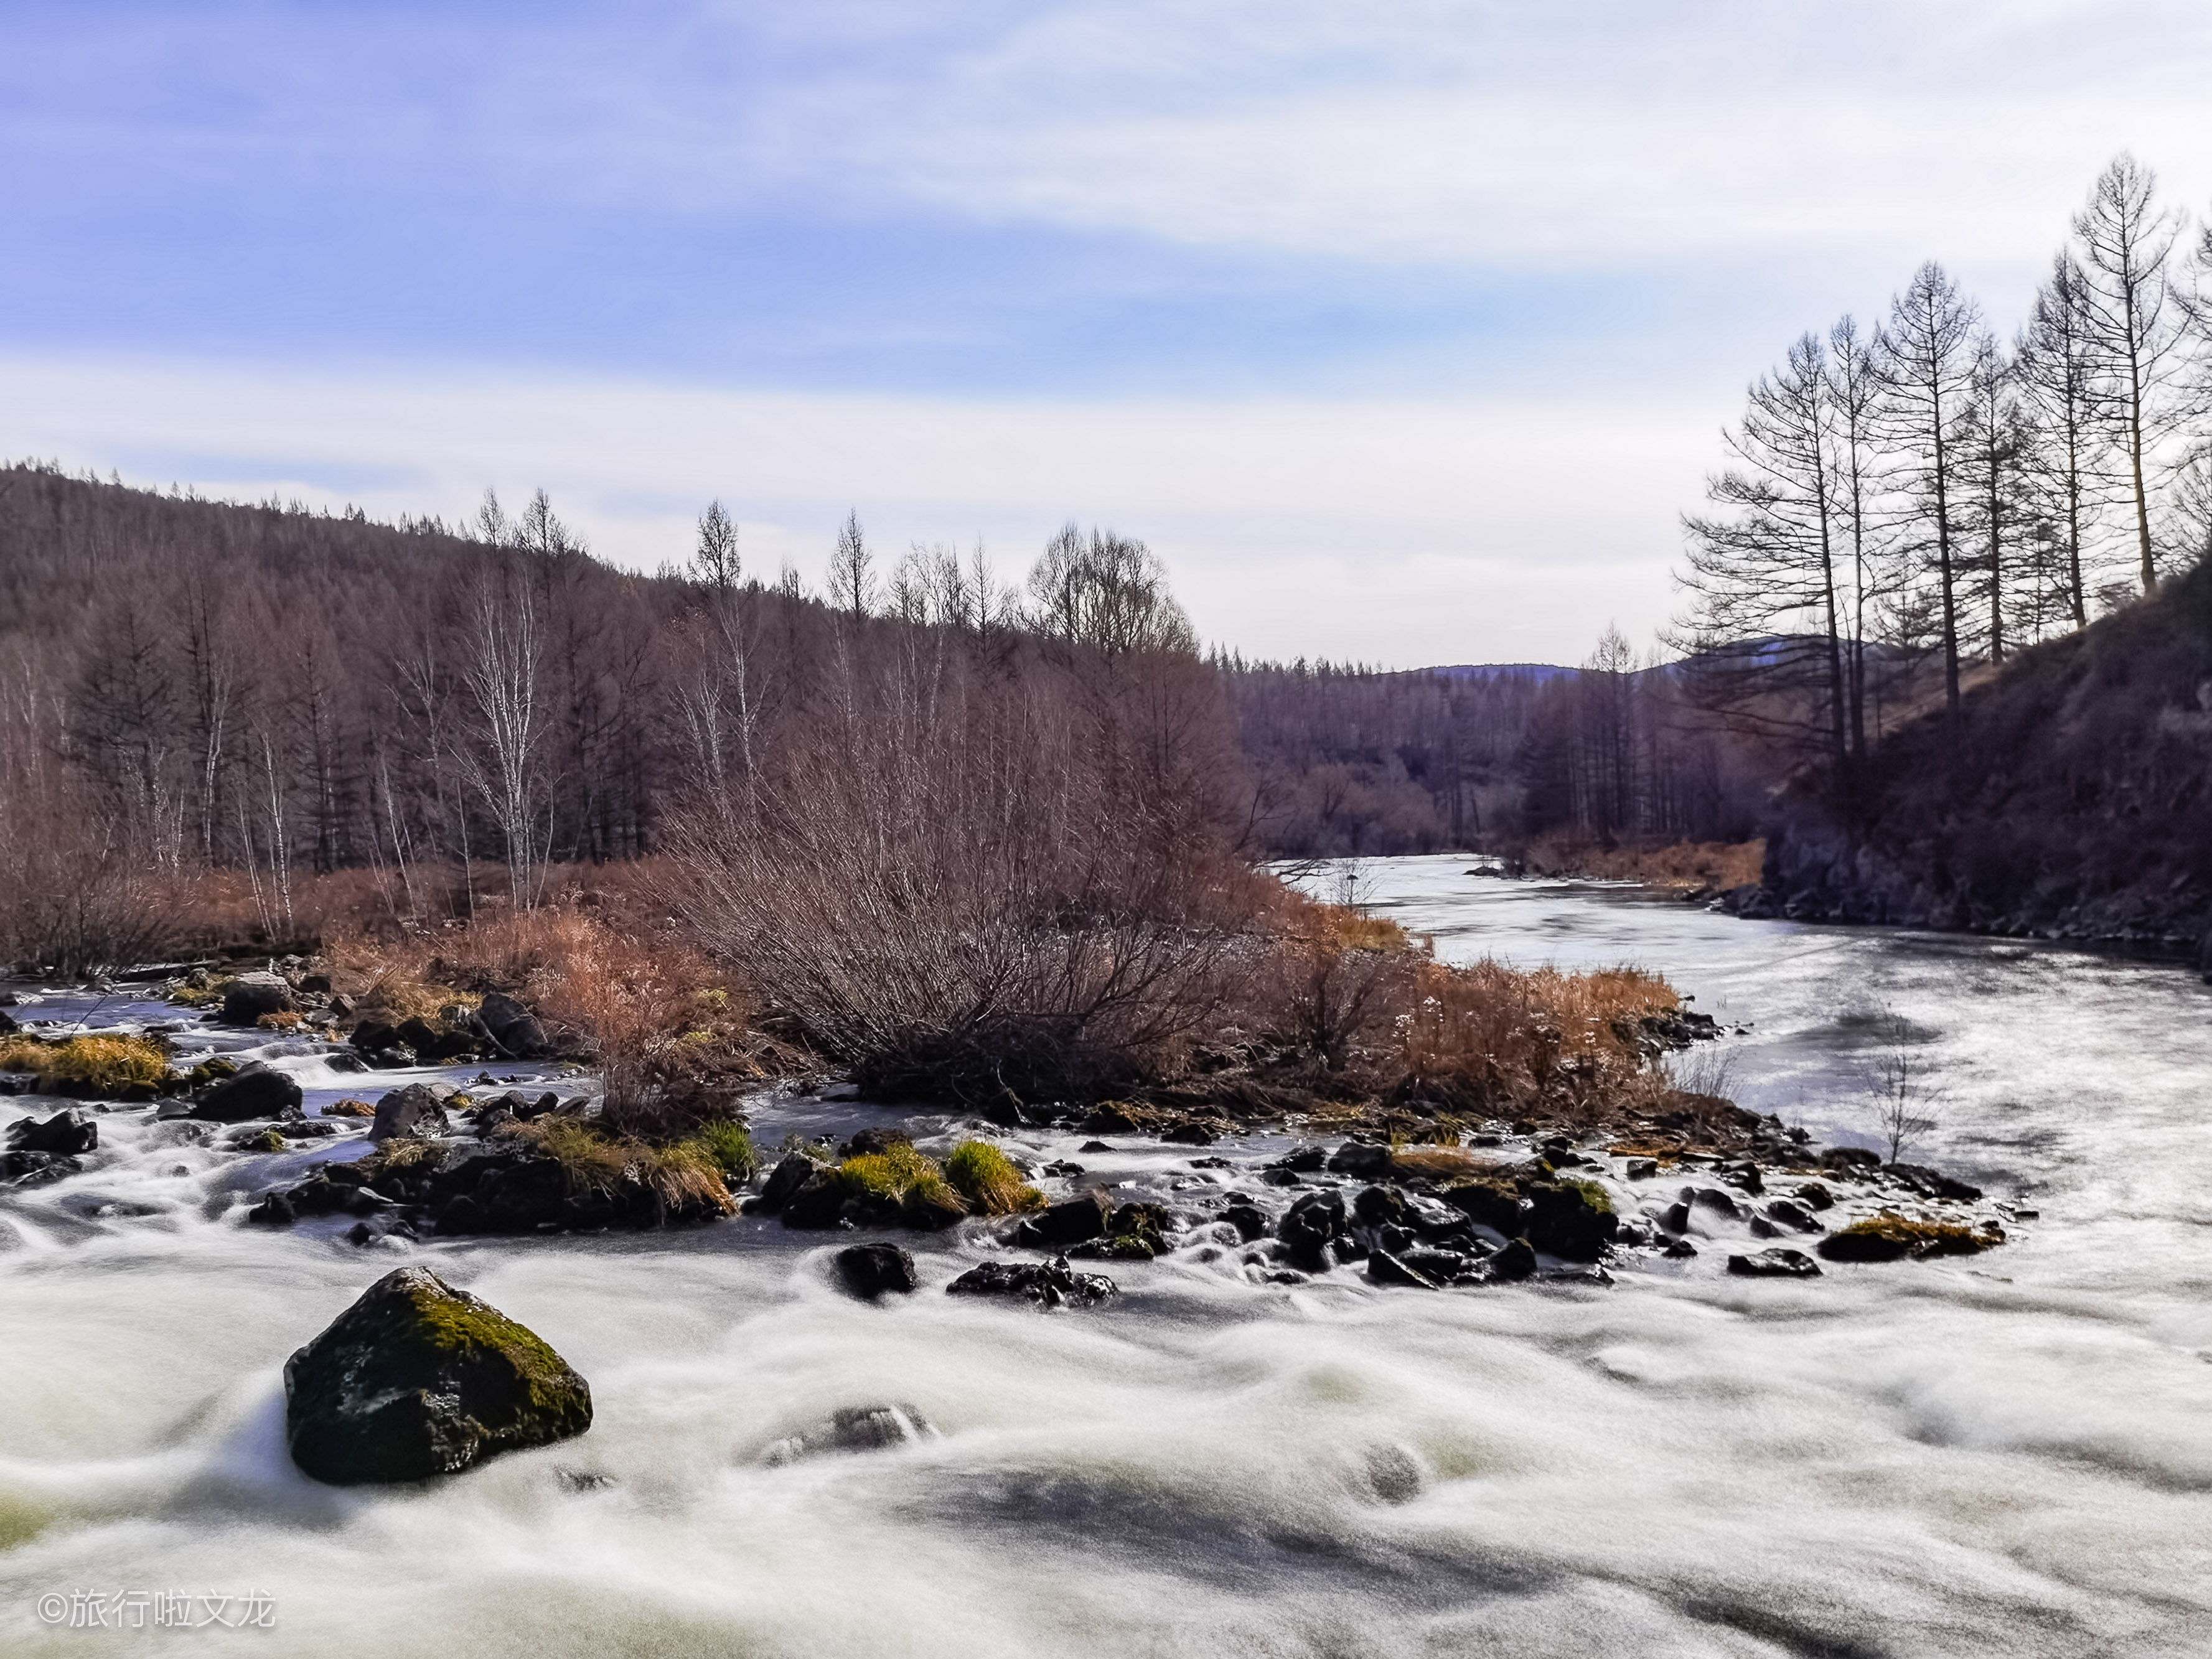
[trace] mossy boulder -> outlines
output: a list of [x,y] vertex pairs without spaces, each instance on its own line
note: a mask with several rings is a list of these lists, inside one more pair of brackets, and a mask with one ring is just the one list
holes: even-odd
[[1822,1259],[1844,1262],[1886,1262],[1906,1258],[1978,1253],[2006,1242],[2002,1230],[1991,1221],[1976,1228],[1953,1223],[1918,1220],[1891,1211],[1857,1221],[1821,1240],[1816,1249]]
[[1568,1179],[1530,1182],[1525,1192],[1530,1206],[1523,1235],[1537,1250],[1567,1261],[1596,1261],[1617,1234],[1620,1221],[1604,1189],[1594,1182]]
[[1474,1179],[1450,1186],[1443,1194],[1444,1200],[1464,1213],[1473,1223],[1490,1229],[1510,1239],[1520,1235],[1523,1226],[1524,1205],[1516,1186],[1508,1178]]
[[308,1475],[334,1486],[416,1481],[459,1472],[497,1453],[557,1442],[583,1433],[592,1422],[589,1386],[544,1340],[477,1297],[449,1285],[426,1267],[398,1268],[378,1281],[326,1330],[294,1354],[285,1366],[288,1443],[295,1462]]

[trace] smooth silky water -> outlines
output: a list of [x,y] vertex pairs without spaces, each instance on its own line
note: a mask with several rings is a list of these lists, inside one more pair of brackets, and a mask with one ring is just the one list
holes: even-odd
[[[1716,1044],[1735,1097],[1832,1140],[1875,1141],[1864,1079],[1885,1011],[1898,1013],[1947,1097],[1917,1156],[2039,1212],[1987,1256],[1828,1270],[1812,1282],[1731,1280],[1720,1241],[1692,1261],[1618,1267],[1616,1286],[1378,1291],[1348,1271],[1293,1289],[1251,1284],[1231,1251],[1198,1247],[1148,1266],[1114,1265],[1125,1295],[1101,1310],[1051,1315],[942,1295],[943,1283],[992,1249],[975,1236],[913,1239],[923,1291],[881,1308],[846,1300],[825,1277],[832,1237],[750,1219],[667,1235],[428,1243],[403,1253],[346,1244],[344,1217],[276,1232],[244,1224],[251,1197],[318,1161],[366,1150],[356,1133],[274,1157],[215,1152],[135,1111],[108,1113],[90,1168],[58,1185],[0,1195],[0,1652],[374,1655],[2173,1655],[2212,1650],[2212,990],[2179,969],[1993,940],[1738,921],[1618,888],[1469,877],[1465,858],[1373,861],[1373,902],[1456,959],[1650,967],[1741,1035]],[[588,1435],[416,1490],[331,1490],[298,1474],[283,1450],[281,1364],[385,1270],[421,1261],[537,1329],[592,1382],[598,1419]],[[40,1597],[79,1591],[267,1596],[274,1628],[72,1629],[40,1621]],[[763,1463],[768,1449],[843,1406],[915,1404],[942,1435],[888,1451]],[[1191,1200],[1236,1173],[1194,1170],[1190,1148],[1141,1146],[1079,1162],[1139,1194]],[[884,1120],[881,1109],[773,1094],[753,1103],[762,1142]],[[279,1044],[264,1051],[301,1074],[309,1107],[441,1072],[349,1077]],[[1073,1156],[1080,1136],[1001,1136],[1038,1158]],[[95,1022],[171,1019],[177,1010],[108,1002]],[[19,1016],[75,1017],[91,999],[58,994]],[[1205,1149],[1243,1162],[1285,1144],[1258,1139]],[[192,1032],[181,1046],[250,1048],[252,1036]]]

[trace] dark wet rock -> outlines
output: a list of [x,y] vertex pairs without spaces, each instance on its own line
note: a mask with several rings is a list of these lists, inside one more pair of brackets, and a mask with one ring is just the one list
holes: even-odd
[[252,1028],[265,1015],[298,1012],[291,985],[280,975],[266,971],[240,975],[227,985],[219,1019],[224,1024]]
[[1310,1193],[1294,1201],[1276,1230],[1292,1265],[1308,1273],[1325,1271],[1333,1264],[1334,1254],[1328,1248],[1333,1243],[1348,1239],[1349,1225],[1342,1195],[1335,1191]]
[[10,1149],[71,1157],[94,1151],[99,1143],[98,1122],[82,1110],[68,1108],[43,1121],[23,1120],[9,1127],[6,1143]]
[[486,1231],[507,1235],[525,1234],[562,1223],[568,1193],[568,1173],[556,1159],[533,1158],[488,1174],[478,1183],[472,1195],[483,1208]]
[[1370,1448],[1364,1456],[1363,1471],[1367,1486],[1376,1498],[1387,1504],[1401,1504],[1419,1497],[1428,1482],[1425,1472],[1419,1459],[1403,1446],[1385,1443]]
[[1529,1206],[1523,1235],[1538,1251],[1566,1260],[1592,1261],[1597,1260],[1618,1231],[1619,1219],[1603,1190],[1591,1182],[1532,1182],[1526,1193]]
[[289,1225],[297,1219],[297,1212],[288,1194],[281,1191],[266,1194],[248,1212],[246,1219],[252,1224],[267,1225]]
[[83,1166],[80,1158],[34,1152],[14,1151],[0,1154],[0,1180],[16,1187],[35,1187],[62,1179],[80,1171]]
[[1718,1218],[1728,1220],[1741,1220],[1746,1212],[1730,1194],[1715,1188],[1684,1188],[1683,1198],[1693,1209],[1708,1211]]
[[592,1421],[589,1386],[543,1339],[483,1301],[418,1266],[389,1273],[286,1364],[287,1438],[295,1462],[311,1477],[335,1485],[415,1481],[459,1472],[496,1453],[553,1443],[585,1432]]
[[1371,1181],[1389,1176],[1393,1170],[1393,1155],[1389,1146],[1348,1141],[1328,1159],[1326,1168],[1330,1171]]
[[763,1462],[778,1467],[806,1456],[837,1453],[858,1453],[890,1449],[939,1437],[938,1431],[917,1407],[902,1402],[841,1409],[817,1426],[776,1443],[764,1454]]
[[1825,1168],[1840,1174],[1860,1170],[1872,1170],[1879,1168],[1881,1161],[1878,1153],[1864,1148],[1838,1146],[1826,1149],[1820,1155],[1819,1163]]
[[1526,1206],[1518,1191],[1510,1182],[1501,1179],[1458,1182],[1443,1194],[1443,1200],[1466,1215],[1470,1221],[1510,1238],[1522,1232]]
[[1771,1220],[1799,1232],[1815,1232],[1822,1231],[1822,1225],[1805,1206],[1790,1199],[1775,1199],[1765,1206],[1765,1214]]
[[1627,1160],[1626,1167],[1626,1178],[1632,1182],[1656,1178],[1658,1173],[1658,1165],[1656,1159],[1649,1158],[1632,1158]]
[[1825,1211],[1832,1207],[1835,1201],[1832,1194],[1825,1185],[1818,1182],[1805,1182],[1796,1188],[1793,1194],[1796,1200],[1814,1211]]
[[1667,1241],[1662,1253],[1669,1258],[1679,1259],[1694,1258],[1698,1253],[1694,1244],[1686,1238],[1676,1237]]
[[1753,1212],[1747,1215],[1746,1225],[1754,1237],[1761,1238],[1770,1238],[1780,1236],[1781,1230],[1777,1224],[1760,1214]]
[[566,1467],[558,1467],[554,1471],[556,1481],[563,1492],[580,1494],[611,1488],[617,1484],[615,1477],[599,1472],[582,1470]]
[[1270,1164],[1269,1168],[1290,1170],[1299,1173],[1311,1173],[1322,1170],[1328,1161],[1326,1148],[1315,1145],[1305,1145],[1296,1148],[1290,1153]]
[[1826,1236],[1817,1244],[1817,1253],[1825,1260],[1846,1262],[1887,1262],[1903,1259],[1978,1253],[2003,1243],[2005,1236],[1995,1222],[1985,1222],[1978,1228],[1923,1221],[1886,1212]]
[[795,1194],[821,1166],[817,1161],[798,1153],[791,1153],[781,1159],[769,1175],[753,1208],[763,1213],[780,1213]]
[[550,1051],[543,1025],[526,1006],[515,998],[499,992],[485,995],[477,1012],[487,1033],[501,1050],[517,1059],[540,1059]]
[[1018,1096],[1012,1089],[1001,1088],[982,1107],[982,1115],[988,1121],[999,1127],[1017,1128],[1033,1127],[1035,1120],[1029,1113]]
[[862,1300],[875,1300],[888,1293],[912,1293],[919,1285],[914,1258],[905,1250],[890,1243],[872,1243],[851,1246],[837,1252],[832,1262],[838,1282],[848,1293]]
[[358,1248],[369,1248],[389,1239],[414,1243],[419,1238],[416,1230],[409,1221],[394,1215],[381,1215],[357,1221],[345,1234],[347,1242]]
[[438,1235],[450,1237],[482,1235],[489,1231],[488,1219],[483,1207],[471,1195],[463,1194],[448,1200],[438,1213],[435,1225]]
[[1186,1118],[1163,1130],[1158,1137],[1163,1142],[1182,1145],[1206,1146],[1212,1144],[1218,1137],[1215,1129],[1202,1121],[1194,1118]]
[[1279,1188],[1305,1188],[1308,1184],[1298,1172],[1284,1167],[1270,1166],[1259,1172],[1258,1179],[1264,1184]]
[[839,1158],[843,1159],[884,1153],[895,1146],[912,1146],[912,1136],[903,1130],[878,1127],[870,1127],[860,1130],[848,1139],[838,1150]]
[[1774,1247],[1752,1254],[1730,1255],[1726,1266],[1729,1273],[1739,1276],[1809,1278],[1821,1275],[1818,1264],[1801,1251],[1785,1247]]
[[1413,1215],[1404,1194],[1394,1188],[1370,1186],[1361,1190],[1353,1200],[1352,1213],[1360,1225],[1380,1226],[1388,1224],[1407,1225]]
[[1370,1253],[1367,1263],[1367,1274],[1376,1284],[1432,1290],[1443,1288],[1438,1281],[1419,1271],[1389,1251],[1378,1249]]
[[836,1228],[844,1218],[844,1208],[848,1194],[843,1185],[832,1172],[815,1164],[781,1207],[781,1218],[786,1228],[801,1231],[823,1231]]
[[302,1090],[290,1075],[270,1069],[243,1071],[215,1085],[198,1098],[189,1115],[194,1119],[220,1122],[241,1122],[264,1119],[296,1118],[301,1115]]
[[1168,1249],[1167,1237],[1176,1222],[1165,1206],[1152,1203],[1127,1203],[1115,1208],[1108,1218],[1105,1234],[1070,1249],[1069,1255],[1079,1258],[1118,1261],[1150,1261]]
[[1085,1166],[1068,1160],[1062,1159],[1046,1164],[1041,1171],[1045,1176],[1066,1179],[1073,1179],[1079,1177],[1086,1172]]
[[1024,1221],[1017,1233],[1018,1242],[1038,1249],[1060,1248],[1080,1243],[1108,1234],[1111,1205],[1105,1193],[1093,1188],[1048,1207]]
[[1249,1242],[1267,1235],[1269,1224],[1266,1214],[1256,1206],[1248,1203],[1232,1203],[1222,1212],[1220,1218],[1233,1226],[1244,1241]]
[[433,1137],[448,1133],[451,1127],[442,1103],[428,1085],[417,1083],[388,1092],[379,1100],[368,1139],[376,1143],[399,1137]]
[[1717,1171],[1723,1180],[1747,1193],[1759,1194],[1764,1192],[1763,1176],[1757,1164],[1749,1161],[1720,1166]]
[[1103,1275],[1073,1271],[1064,1255],[1043,1264],[989,1261],[963,1273],[947,1286],[948,1294],[1026,1299],[1048,1308],[1092,1305],[1118,1293],[1118,1285]]
[[1079,1154],[1112,1154],[1116,1150],[1106,1143],[1095,1139],[1085,1141],[1078,1149]]
[[1126,1134],[1141,1132],[1144,1126],[1120,1101],[1107,1101],[1102,1103],[1082,1121],[1080,1127],[1085,1133],[1091,1134],[1119,1133]]
[[1515,1237],[1491,1258],[1487,1264],[1491,1276],[1500,1280],[1517,1280],[1530,1278],[1537,1270],[1536,1252],[1528,1240]]
[[1892,1179],[1923,1197],[1943,1199],[1970,1202],[1978,1200],[1983,1195],[1981,1189],[1926,1167],[1899,1163],[1887,1166],[1884,1172]]

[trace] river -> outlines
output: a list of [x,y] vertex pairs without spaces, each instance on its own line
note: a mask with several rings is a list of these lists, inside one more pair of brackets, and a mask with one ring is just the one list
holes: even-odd
[[[1615,1285],[1377,1291],[1346,1271],[1297,1287],[1254,1285],[1218,1249],[1111,1268],[1125,1295],[1101,1310],[1047,1316],[938,1292],[986,1248],[956,1236],[918,1241],[923,1292],[879,1308],[833,1290],[823,1238],[750,1218],[671,1235],[431,1242],[399,1255],[343,1243],[344,1218],[275,1232],[243,1224],[252,1195],[359,1140],[247,1158],[197,1145],[143,1112],[110,1112],[88,1169],[55,1186],[0,1192],[0,1652],[46,1654],[1003,1656],[2177,1655],[2212,1650],[2212,989],[2177,969],[2004,941],[1739,921],[1616,887],[1469,877],[1463,858],[1370,862],[1376,909],[1433,937],[1442,956],[1657,969],[1733,1031],[1690,1062],[1824,1140],[1876,1141],[1863,1077],[1889,1012],[1944,1094],[1917,1157],[2036,1212],[1984,1256],[1828,1270],[1807,1282],[1731,1279],[1722,1251],[1617,1267]],[[331,1490],[305,1479],[284,1453],[282,1363],[400,1261],[422,1261],[533,1328],[591,1381],[598,1416],[589,1434],[420,1490]],[[910,1401],[939,1432],[896,1449],[769,1463],[769,1449],[842,1407]],[[1166,1146],[1085,1158],[1093,1174],[1171,1195],[1221,1178]],[[882,1120],[878,1108],[778,1095],[755,1103],[760,1139]],[[318,1105],[434,1073],[354,1079],[281,1051]],[[92,999],[57,990],[18,1017],[75,1018]],[[174,1019],[179,1011],[108,1000],[98,1022]],[[1073,1156],[1079,1137],[1005,1136],[1037,1158]],[[195,1026],[180,1048],[252,1046]],[[1283,1142],[1212,1147],[1241,1163]]]

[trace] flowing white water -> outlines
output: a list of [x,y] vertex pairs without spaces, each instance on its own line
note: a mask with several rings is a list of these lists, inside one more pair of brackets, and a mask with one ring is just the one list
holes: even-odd
[[[1723,1243],[1692,1261],[1619,1268],[1617,1286],[1381,1291],[1343,1271],[1302,1287],[1259,1287],[1203,1246],[1114,1273],[1126,1293],[1100,1310],[1047,1316],[939,1293],[988,1247],[972,1237],[915,1241],[923,1292],[882,1308],[845,1300],[823,1273],[831,1243],[753,1219],[672,1235],[428,1243],[403,1257],[345,1244],[343,1219],[269,1232],[242,1223],[251,1195],[358,1139],[267,1158],[216,1152],[127,1110],[107,1114],[90,1168],[0,1204],[0,1652],[407,1655],[2166,1655],[2212,1651],[2212,991],[2178,969],[1993,941],[1742,922],[1610,889],[1467,878],[1465,860],[1378,861],[1378,904],[1455,957],[1651,966],[1747,1036],[1728,1040],[1737,1097],[1832,1139],[1875,1139],[1860,1082],[1877,1004],[1901,1012],[1950,1096],[1920,1157],[2040,1212],[1988,1256],[1879,1267],[1837,1266],[1807,1283],[1729,1279]],[[598,1418],[589,1435],[417,1491],[333,1491],[306,1480],[284,1455],[281,1364],[403,1258],[425,1261],[540,1332],[592,1382]],[[270,1596],[275,1627],[130,1630],[42,1623],[39,1599],[77,1590]],[[898,1449],[764,1465],[765,1451],[841,1406],[911,1401],[943,1434]],[[1194,1171],[1186,1147],[1080,1158],[1092,1172],[1188,1200],[1233,1172]],[[878,1108],[775,1098],[756,1112],[764,1138],[883,1120]],[[404,1079],[348,1079],[295,1057],[315,1105]],[[1073,1138],[1011,1137],[1039,1156],[1073,1155]],[[1240,1161],[1282,1142],[1211,1147]]]

